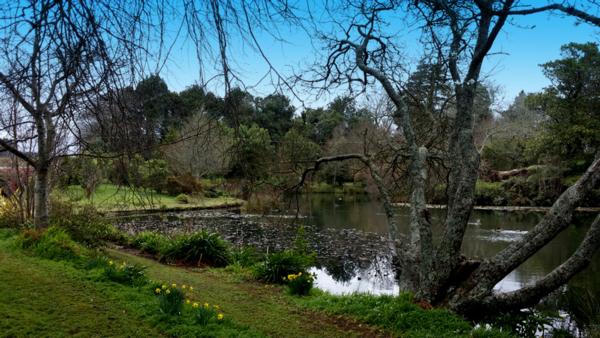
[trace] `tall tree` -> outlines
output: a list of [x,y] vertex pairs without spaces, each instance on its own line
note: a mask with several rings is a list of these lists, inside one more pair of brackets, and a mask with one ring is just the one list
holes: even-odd
[[569,161],[571,165],[581,162],[588,164],[593,160],[594,155],[600,148],[600,52],[597,44],[593,43],[580,44],[575,42],[561,47],[562,58],[542,65],[545,74],[550,80],[552,84],[541,93],[532,96],[529,103],[537,110],[543,113],[546,117],[542,123],[542,131],[536,142],[536,152],[554,157],[558,156],[562,161]]
[[[41,226],[48,225],[48,204],[50,168],[57,157],[66,153],[72,140],[77,137],[79,116],[89,107],[90,100],[120,84],[124,74],[134,76],[130,70],[138,68],[137,57],[142,55],[144,28],[153,23],[152,18],[146,18],[146,9],[135,6],[121,6],[121,2],[109,0],[72,2],[68,1],[28,0],[2,4],[0,8],[0,90],[4,95],[2,105],[14,100],[19,119],[13,121],[23,131],[11,144],[0,139],[0,145],[35,169],[35,224]],[[24,151],[28,142],[34,142],[33,152]],[[15,125],[3,124],[3,132]]]
[[[330,32],[319,30],[317,35],[323,38],[329,53],[307,82],[313,86],[318,82],[326,91],[338,85],[354,87],[380,86],[394,105],[394,119],[401,130],[397,145],[391,144],[395,159],[405,161],[410,184],[410,218],[408,234],[401,234],[397,224],[389,190],[383,177],[389,171],[376,165],[376,154],[368,151],[324,157],[317,160],[314,167],[306,171],[301,180],[324,163],[354,159],[364,163],[377,185],[388,217],[390,237],[397,242],[401,288],[415,293],[420,300],[446,305],[468,316],[475,317],[490,312],[531,306],[564,283],[585,267],[600,244],[600,215],[594,222],[575,253],[560,266],[536,283],[512,292],[496,293],[492,289],[504,277],[547,244],[569,225],[575,208],[600,181],[600,153],[582,177],[560,197],[539,223],[520,240],[510,244],[496,255],[483,261],[474,258],[468,259],[462,255],[461,248],[474,202],[475,184],[478,176],[480,157],[475,141],[475,127],[481,111],[477,106],[478,93],[481,89],[481,68],[496,40],[509,18],[545,12],[555,12],[576,17],[585,22],[600,26],[600,19],[580,9],[560,2],[538,7],[510,0],[464,1],[431,0],[427,1],[349,1],[327,5],[328,20],[335,22],[337,27],[344,27],[343,31]],[[414,113],[429,115],[430,111],[410,111],[405,90],[405,64],[401,47],[386,28],[402,26],[397,17],[407,17],[412,22],[418,22],[422,33],[420,42],[447,68],[450,76],[454,115],[450,123],[443,150],[426,144],[414,125]],[[431,223],[426,210],[426,191],[429,169],[439,163],[448,169],[446,194],[447,210],[439,240],[433,240]],[[433,116],[423,116],[431,121],[432,131],[441,122]],[[598,5],[589,0],[587,8]]]

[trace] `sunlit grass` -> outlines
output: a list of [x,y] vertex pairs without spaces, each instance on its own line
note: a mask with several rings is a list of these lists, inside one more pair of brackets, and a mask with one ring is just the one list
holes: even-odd
[[232,206],[239,205],[242,201],[232,197],[222,197],[210,198],[198,196],[189,196],[189,203],[182,203],[177,201],[175,196],[171,196],[146,189],[126,187],[109,184],[102,184],[96,190],[90,199],[85,198],[83,189],[79,186],[71,186],[56,192],[59,196],[79,204],[93,204],[97,209],[110,211],[119,210],[134,210],[171,209],[208,208],[222,206]]

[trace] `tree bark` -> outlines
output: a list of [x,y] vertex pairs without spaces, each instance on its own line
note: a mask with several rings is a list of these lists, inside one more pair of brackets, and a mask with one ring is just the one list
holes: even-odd
[[49,172],[47,168],[43,169],[38,169],[36,173],[35,182],[34,195],[34,203],[35,207],[34,216],[34,224],[38,227],[43,228],[49,226],[49,210],[48,206],[49,194]]

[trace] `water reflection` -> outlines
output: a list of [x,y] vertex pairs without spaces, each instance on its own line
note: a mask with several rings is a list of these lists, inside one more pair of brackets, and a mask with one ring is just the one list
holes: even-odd
[[[338,197],[328,194],[301,196],[299,206],[300,214],[308,217],[303,221],[322,229],[354,229],[383,235],[387,234],[387,223],[381,204],[364,195]],[[328,258],[313,270],[318,276],[316,287],[335,293],[370,292],[376,294],[391,294],[399,292],[397,287],[388,253],[381,252],[370,264],[356,264],[341,257],[337,259]],[[512,242],[517,240],[535,225],[543,217],[541,213],[485,211],[473,211],[465,237],[462,250],[467,256],[483,258],[490,257]],[[569,257],[575,250],[593,219],[593,215],[580,214],[576,216],[573,224],[539,252],[507,276],[495,288],[504,291],[514,290],[540,279]],[[595,296],[600,296],[600,254],[596,254],[590,267],[576,277],[570,284],[589,289]],[[439,235],[445,214],[444,210],[431,210],[434,236]],[[407,230],[409,213],[407,208],[398,208],[398,218],[400,226]]]

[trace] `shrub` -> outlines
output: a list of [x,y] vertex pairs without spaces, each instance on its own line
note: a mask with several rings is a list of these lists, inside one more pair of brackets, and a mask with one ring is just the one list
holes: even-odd
[[120,263],[122,264],[117,264],[110,260],[105,268],[103,274],[106,278],[112,281],[122,284],[134,286],[140,286],[146,284],[148,280],[145,274],[145,267],[135,264],[128,264],[125,262]]
[[130,245],[138,249],[143,253],[147,253],[152,255],[156,255],[160,253],[167,245],[168,240],[165,236],[158,233],[153,232],[149,231],[145,231],[139,233],[132,238]]
[[86,205],[78,210],[73,204],[59,199],[53,198],[50,204],[50,224],[63,229],[76,241],[91,247],[102,245],[104,241],[121,242],[125,242],[125,235],[105,219],[92,205]]
[[475,196],[475,203],[478,205],[493,205],[498,206],[507,204],[507,199],[506,194],[501,182],[493,182],[477,181],[476,185]]
[[170,315],[177,315],[181,314],[184,302],[186,298],[185,289],[181,288],[178,288],[176,284],[171,284],[170,286],[163,284],[159,287],[157,285],[154,289],[155,294],[156,294],[159,300],[159,309],[163,314]]
[[303,296],[308,294],[312,288],[315,277],[315,275],[308,273],[299,272],[296,274],[291,274],[285,277],[284,276],[284,280],[287,284],[289,292],[293,295],[298,295]]
[[55,227],[51,227],[45,230],[27,230],[22,233],[20,239],[21,246],[26,249],[41,257],[57,260],[76,260],[87,254],[87,251],[73,240],[65,230]]
[[188,195],[184,194],[180,194],[176,196],[175,200],[179,203],[184,204],[188,204],[190,203],[190,199]]
[[180,235],[169,241],[161,251],[159,257],[160,261],[179,262],[198,266],[204,264],[219,267],[226,266],[230,261],[230,251],[228,243],[219,237],[219,235],[205,231],[201,231],[190,235]]
[[543,332],[548,325],[549,327],[553,319],[537,311],[529,310],[522,310],[518,311],[495,314],[484,320],[487,323],[504,331],[511,332],[520,337],[535,337],[537,332]]
[[232,250],[231,257],[231,263],[236,264],[242,267],[249,267],[255,264],[260,261],[260,255],[254,247],[248,247],[243,247]]
[[299,272],[306,271],[314,262],[314,255],[309,255],[298,253],[292,249],[267,255],[264,261],[256,265],[254,271],[255,277],[260,280],[271,283],[284,283],[284,277]]
[[166,190],[168,194],[172,196],[176,196],[182,194],[191,194],[198,193],[202,192],[202,186],[201,181],[190,175],[182,175],[180,176],[168,176],[166,180]]

